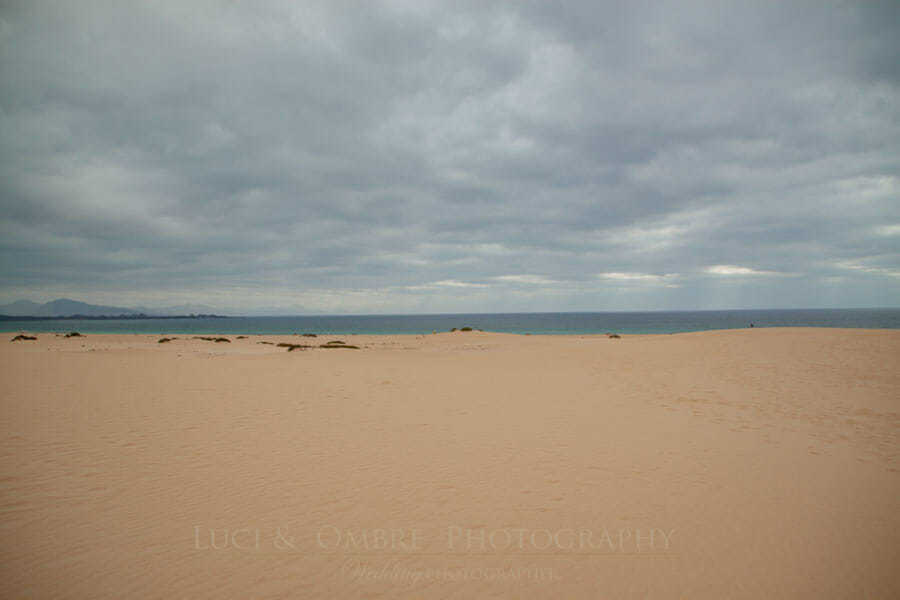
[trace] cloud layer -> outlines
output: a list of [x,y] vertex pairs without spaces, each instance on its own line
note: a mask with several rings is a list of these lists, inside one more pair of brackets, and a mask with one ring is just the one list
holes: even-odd
[[62,295],[101,303],[154,305],[201,302],[225,311],[294,313],[591,310],[900,305],[900,12],[896,3],[596,2],[431,3],[415,2],[4,3],[0,13],[0,300],[45,300]]

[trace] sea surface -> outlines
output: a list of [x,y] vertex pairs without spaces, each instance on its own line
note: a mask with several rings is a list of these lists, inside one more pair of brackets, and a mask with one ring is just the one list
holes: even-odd
[[486,331],[526,334],[600,334],[610,332],[625,334],[656,334],[754,327],[799,327],[876,328],[900,329],[900,309],[874,309],[741,310],[711,311],[469,314],[407,315],[369,315],[145,319],[0,321],[0,331],[112,333],[183,334],[288,334],[303,333],[336,334],[424,334],[468,326]]

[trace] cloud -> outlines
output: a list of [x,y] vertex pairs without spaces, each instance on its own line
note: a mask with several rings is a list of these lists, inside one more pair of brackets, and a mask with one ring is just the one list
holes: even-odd
[[471,288],[488,287],[487,285],[475,283],[452,280],[443,280],[432,283],[433,286]]
[[522,275],[507,275],[497,276],[492,279],[504,283],[508,283],[532,285],[549,285],[554,283],[554,280],[538,275],[520,274]]
[[900,268],[872,266],[868,266],[856,263],[848,262],[841,262],[838,266],[842,268],[857,271],[871,275],[892,277],[895,278],[900,278]]
[[89,0],[75,3],[6,2],[0,11],[0,301],[68,296],[107,305],[201,303],[232,312],[425,312],[897,305],[900,255],[895,228],[900,221],[900,19],[894,3],[568,2],[563,8],[542,3],[420,2],[115,3]]
[[644,273],[639,273],[608,272],[604,273],[599,273],[597,276],[603,279],[619,281],[626,281],[657,282],[666,280],[677,276],[674,274],[668,274],[660,275]]
[[895,236],[900,235],[900,224],[895,224],[891,225],[887,225],[879,226],[875,227],[874,231],[876,235],[883,236]]
[[715,265],[706,268],[705,272],[715,275],[728,276],[762,276],[783,275],[783,273],[773,271],[759,270],[747,267],[731,265]]

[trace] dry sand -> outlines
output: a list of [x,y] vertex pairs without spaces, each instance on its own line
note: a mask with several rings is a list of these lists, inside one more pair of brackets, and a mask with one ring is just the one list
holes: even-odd
[[0,342],[0,508],[2,515],[0,598],[900,598],[900,331],[784,328],[640,336],[520,336],[472,332],[421,336],[339,336],[363,349],[287,351],[257,341],[323,343],[333,337],[255,336],[225,344],[184,338],[158,345],[158,336],[98,335],[68,339],[40,333],[37,341]]

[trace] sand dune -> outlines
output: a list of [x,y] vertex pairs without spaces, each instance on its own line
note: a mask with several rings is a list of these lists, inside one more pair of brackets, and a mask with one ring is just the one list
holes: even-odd
[[361,349],[284,349],[274,343],[312,343],[298,336],[255,336],[219,343],[182,337],[160,345],[159,336],[97,335],[69,339],[41,333],[36,341],[0,342],[0,507],[2,518],[0,597],[21,598],[897,598],[900,590],[900,331],[784,328],[640,336],[521,336],[473,332],[416,336],[318,336],[316,345],[338,338]]

